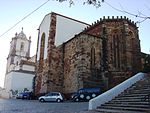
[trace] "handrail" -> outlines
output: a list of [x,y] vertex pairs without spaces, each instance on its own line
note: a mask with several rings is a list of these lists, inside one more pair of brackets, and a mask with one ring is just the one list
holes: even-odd
[[91,110],[95,109],[99,106],[100,106],[105,103],[111,100],[117,96],[122,92],[131,86],[138,81],[144,77],[144,73],[139,73],[126,80],[120,84],[111,89],[100,95],[94,98],[89,101],[89,110]]

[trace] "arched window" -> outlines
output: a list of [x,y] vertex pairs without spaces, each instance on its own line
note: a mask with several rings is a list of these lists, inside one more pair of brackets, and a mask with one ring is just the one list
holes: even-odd
[[43,33],[41,38],[40,49],[40,60],[43,60],[44,58],[44,54],[45,42],[45,33]]
[[128,66],[127,64],[129,70],[130,68],[130,71],[133,64],[134,58],[133,60],[134,56],[133,58],[135,46],[135,39],[134,35],[132,31],[129,31],[127,42],[128,58],[127,61]]
[[117,69],[121,68],[120,67],[120,59],[121,61],[120,56],[120,52],[121,48],[120,47],[120,43],[119,38],[121,38],[121,36],[118,32],[116,29],[112,36],[112,43],[113,51],[112,49],[113,59],[113,66]]
[[93,69],[95,66],[95,48],[93,46],[91,49],[91,68]]
[[24,49],[24,42],[21,42],[20,51],[23,51]]
[[132,42],[136,39],[135,38],[133,34],[133,32],[129,31],[129,39],[127,40],[129,40],[128,44],[129,42],[129,47],[132,48],[134,44],[134,42]]

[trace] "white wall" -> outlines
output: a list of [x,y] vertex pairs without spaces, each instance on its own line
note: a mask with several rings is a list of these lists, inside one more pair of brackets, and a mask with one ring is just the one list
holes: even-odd
[[45,33],[45,46],[44,55],[44,59],[48,58],[47,57],[47,49],[48,43],[49,29],[51,20],[50,19],[50,14],[49,14],[45,16],[42,22],[39,27],[39,33],[40,31],[39,36],[38,48],[37,53],[37,62],[39,60],[40,56],[40,46],[42,34]]
[[[88,26],[88,25],[78,21],[74,20],[73,19],[58,15],[56,15],[56,28],[55,45],[57,46],[70,39],[74,37],[74,35],[78,34],[79,33],[87,26]],[[45,16],[39,27],[39,39],[38,44],[37,57],[37,61],[39,60],[40,56],[40,46],[42,34],[45,33],[45,42],[44,59],[48,58],[47,57],[47,53],[48,39],[50,27],[51,20],[50,17],[51,19],[51,14],[49,14]]]
[[57,46],[63,43],[64,42],[65,42],[70,39],[74,37],[74,35],[78,34],[79,33],[83,30],[84,30],[85,27],[89,25],[85,24],[84,24],[80,22],[76,21],[72,19],[63,17],[59,15],[57,15],[56,28],[55,44]]
[[5,77],[4,88],[7,90],[5,91],[9,91],[11,88],[11,78],[10,73],[9,73],[5,75]]
[[15,72],[11,71],[13,72],[10,72],[10,73],[6,75],[6,81],[4,81],[8,83],[7,84],[5,88],[7,91],[10,91],[11,89],[15,91],[16,90],[21,91],[25,88],[30,89],[28,90],[32,91],[32,88],[33,78],[35,75],[27,73]]

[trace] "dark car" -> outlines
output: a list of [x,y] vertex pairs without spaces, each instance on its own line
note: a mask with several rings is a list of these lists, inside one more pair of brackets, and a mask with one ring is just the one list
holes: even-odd
[[82,88],[80,89],[76,92],[72,94],[71,99],[72,100],[77,102],[78,101],[88,101],[93,98],[97,96],[103,92],[99,89],[101,88]]
[[31,92],[20,92],[22,93],[18,93],[16,97],[18,99],[32,99],[33,97],[33,93]]

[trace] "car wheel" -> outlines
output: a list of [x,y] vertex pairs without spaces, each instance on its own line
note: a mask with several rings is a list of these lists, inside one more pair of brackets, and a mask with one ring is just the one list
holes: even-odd
[[61,99],[58,99],[55,101],[60,102],[61,102]]
[[81,93],[80,98],[84,98],[84,94],[82,94]]
[[90,100],[90,96],[86,96],[86,99],[89,100]]
[[93,98],[97,96],[96,95],[94,92],[92,95]]
[[79,102],[79,99],[77,98],[76,97],[75,102]]
[[46,101],[42,98],[41,100],[40,98],[40,102],[44,102]]

